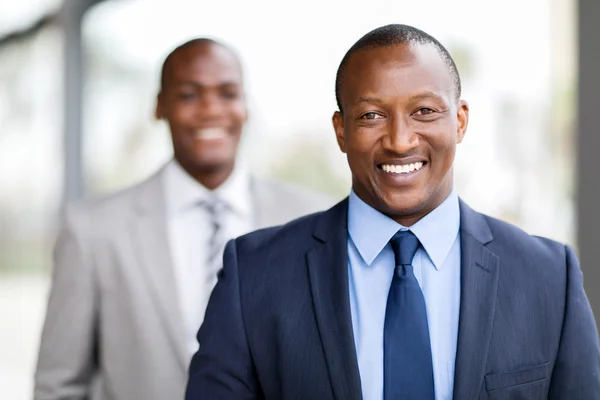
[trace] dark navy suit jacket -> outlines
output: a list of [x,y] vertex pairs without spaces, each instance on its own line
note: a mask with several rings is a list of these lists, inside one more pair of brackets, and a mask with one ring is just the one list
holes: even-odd
[[[348,289],[347,224],[347,203],[346,199],[330,210],[293,221],[283,226],[258,231],[229,242],[224,255],[224,267],[210,300],[204,322],[198,334],[200,349],[191,362],[186,400],[276,399],[361,400],[361,385],[353,336]],[[554,241],[528,235],[514,226],[475,212],[461,201],[461,297],[454,391],[454,400],[497,399],[525,399],[600,400],[600,346],[595,322],[582,285],[582,274],[573,250]]]

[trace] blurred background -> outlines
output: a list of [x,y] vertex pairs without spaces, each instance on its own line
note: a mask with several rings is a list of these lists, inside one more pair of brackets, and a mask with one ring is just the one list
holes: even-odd
[[517,224],[529,232],[566,242],[578,248],[576,167],[577,31],[577,0],[505,0],[501,2],[431,0],[421,3],[398,0],[306,0],[299,2],[229,0],[209,1],[161,0],[24,0],[0,2],[0,399],[18,400],[31,398],[33,372],[49,282],[51,254],[63,202],[114,191],[146,178],[172,156],[167,127],[153,117],[160,65],[171,48],[193,37],[208,36],[226,42],[240,53],[244,66],[251,118],[241,148],[243,158],[257,174],[291,181],[341,198],[349,191],[349,169],[336,144],[330,118],[335,109],[334,82],[336,69],[346,50],[367,31],[390,22],[417,26],[439,39],[454,56],[463,80],[464,96],[471,106],[469,131],[456,156],[456,184],[459,194],[475,209]]

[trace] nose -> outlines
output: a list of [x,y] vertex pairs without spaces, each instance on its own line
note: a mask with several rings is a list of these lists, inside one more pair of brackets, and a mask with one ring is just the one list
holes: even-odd
[[200,117],[204,119],[216,119],[221,118],[225,116],[225,109],[222,100],[219,95],[215,93],[208,92],[203,94],[200,102],[199,102],[197,111]]
[[407,122],[403,116],[396,115],[388,126],[388,132],[384,139],[384,147],[388,150],[392,151],[398,154],[403,154],[408,153],[413,149],[418,146],[419,140],[418,136]]

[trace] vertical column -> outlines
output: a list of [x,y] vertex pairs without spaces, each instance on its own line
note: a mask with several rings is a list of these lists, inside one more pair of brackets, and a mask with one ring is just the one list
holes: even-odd
[[60,13],[60,22],[63,30],[64,80],[64,109],[63,113],[64,123],[64,134],[63,138],[64,152],[64,180],[63,203],[79,198],[84,194],[85,186],[82,157],[82,123],[83,87],[84,83],[81,26],[82,18],[85,12],[95,1],[91,0],[65,0]]
[[600,40],[600,0],[578,0],[578,40],[579,62],[578,104],[577,119],[578,123],[577,150],[577,176],[578,240],[580,257],[584,278],[585,287],[595,314],[596,321],[600,324]]

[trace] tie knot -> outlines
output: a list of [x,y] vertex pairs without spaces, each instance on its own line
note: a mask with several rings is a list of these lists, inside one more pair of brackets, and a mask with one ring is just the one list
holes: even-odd
[[396,233],[390,241],[390,243],[394,252],[396,266],[401,265],[411,265],[414,256],[420,245],[418,238],[410,231],[404,230]]
[[220,214],[225,210],[226,206],[226,204],[220,199],[215,197],[215,198],[208,199],[201,202],[201,204],[212,216],[216,216]]

